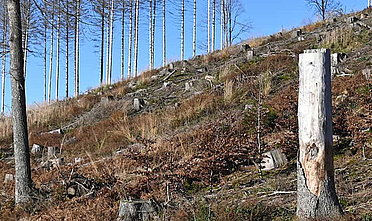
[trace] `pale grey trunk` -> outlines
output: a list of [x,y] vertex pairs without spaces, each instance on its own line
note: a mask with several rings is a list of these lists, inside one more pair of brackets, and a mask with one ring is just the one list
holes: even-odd
[[65,47],[66,45],[65,51],[66,49],[65,60],[66,64],[65,71],[65,93],[66,99],[69,95],[69,37],[70,25],[69,6],[69,2],[70,1],[66,0],[66,7],[67,5],[66,12],[66,35],[65,37],[66,43]]
[[163,34],[162,38],[163,42],[163,47],[162,51],[163,55],[163,65],[164,67],[167,63],[166,58],[167,58],[166,51],[166,0],[163,0],[163,26],[162,28]]
[[221,28],[220,33],[220,41],[221,43],[220,48],[223,49],[224,47],[224,39],[225,23],[225,0],[221,0],[221,7],[220,11],[221,9],[220,16],[220,26],[221,24],[220,30]]
[[133,35],[133,3],[132,1],[134,0],[129,0],[129,5],[130,3],[129,10],[130,8],[129,26],[129,30],[128,47],[128,78],[131,78],[132,76],[132,49],[133,43],[132,45]]
[[139,35],[139,0],[136,0],[135,9],[135,32],[134,55],[134,74],[136,78],[138,75],[138,51],[139,41],[138,43]]
[[23,69],[22,35],[20,7],[19,0],[7,0],[8,11],[10,30],[10,69],[12,92],[12,108],[14,153],[15,163],[15,203],[17,204],[29,202],[31,199],[31,192],[32,186],[29,147],[28,142],[27,119],[26,112],[25,83]]
[[[24,74],[26,79],[27,71],[27,66],[28,50],[29,34],[29,19],[31,18],[27,17],[26,19],[25,28],[24,45]],[[30,8],[29,10],[31,10]]]
[[56,71],[55,88],[55,95],[57,101],[59,98],[59,86],[60,68],[60,18],[61,14],[60,5],[60,0],[58,0],[57,3],[58,10],[57,17],[57,30],[56,37],[57,41],[56,50]]
[[[43,29],[44,51],[43,55],[44,70],[43,74],[44,78],[44,100],[46,103],[47,99],[47,21],[45,17],[44,20],[44,31]],[[46,7],[43,8],[46,9]]]
[[48,104],[51,100],[51,95],[52,83],[53,65],[54,47],[54,4],[53,2],[53,6],[52,11],[53,9],[51,16],[52,16],[51,21],[51,35],[50,42],[49,63],[49,68],[48,85]]
[[151,47],[151,65],[150,69],[154,69],[154,65],[155,51],[155,38],[156,16],[156,0],[153,0],[154,5],[153,6],[153,10],[152,27],[152,32],[151,36],[152,34],[151,40],[152,38]]
[[341,215],[342,213],[335,190],[333,158],[332,139],[332,115],[331,92],[331,76],[330,51],[326,49],[309,50],[300,55],[299,60],[299,69],[300,73],[299,84],[298,113],[299,135],[299,153],[297,162],[298,168],[298,184],[297,215],[300,220],[315,219],[320,220],[327,219],[332,219]]
[[211,51],[210,47],[211,45],[211,41],[210,43],[211,38],[210,36],[211,18],[210,20],[211,11],[210,7],[211,3],[209,2],[212,0],[208,0],[207,4],[208,4],[207,8],[208,6],[207,12],[208,10],[208,17],[207,15],[208,19],[207,26],[208,26],[207,29],[207,44],[208,44],[207,48],[207,52],[210,53]]
[[228,42],[228,46],[231,46],[232,44],[232,34],[233,30],[232,23],[232,4],[231,0],[229,0],[229,5],[228,16],[227,14],[229,24],[228,25],[229,33],[228,31],[229,35]]
[[184,60],[184,54],[185,50],[184,46],[185,38],[185,0],[182,0],[181,11],[181,20],[182,18],[181,23],[181,47],[180,45],[181,50],[181,54],[180,59],[183,60]]
[[121,40],[121,80],[125,79],[124,78],[125,66],[125,4],[123,1],[122,16],[122,22],[121,29],[122,27]]
[[101,51],[100,60],[100,84],[102,85],[104,81],[104,50],[105,42],[104,44],[105,38],[105,1],[102,1],[102,5],[101,20],[101,44],[100,53]]
[[196,55],[196,45],[197,39],[196,41],[197,33],[197,0],[194,0],[194,8],[193,13],[194,11],[193,18],[193,57],[197,56]]
[[152,27],[153,11],[153,1],[151,0],[149,0],[149,69],[151,70],[153,69],[152,64],[152,41],[153,43],[152,38],[152,31],[153,25]]
[[114,0],[111,0],[110,4],[109,15],[109,23],[108,38],[107,65],[106,78],[106,82],[107,84],[111,84],[112,77],[112,73],[113,55],[112,57],[113,49],[113,36],[114,10]]
[[216,29],[216,10],[215,12],[216,8],[216,0],[213,0],[212,15],[212,35],[211,50],[214,51],[215,49],[215,39],[216,33],[215,35]]
[[79,71],[80,67],[80,32],[79,24],[80,26],[80,0],[76,0],[76,10],[75,29],[75,55],[74,60],[75,64],[74,71],[75,88],[74,93],[75,91],[75,96],[78,96],[79,94],[79,81],[80,75]]
[[3,25],[3,29],[2,44],[3,42],[2,49],[2,83],[1,102],[1,111],[3,115],[5,112],[5,91],[6,81],[6,62],[7,58],[6,51],[7,31],[7,19],[5,11],[6,11],[6,5],[4,5],[4,15],[3,19],[4,23]]

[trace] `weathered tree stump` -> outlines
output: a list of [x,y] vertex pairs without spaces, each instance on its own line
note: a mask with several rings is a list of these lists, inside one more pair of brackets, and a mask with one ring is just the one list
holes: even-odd
[[156,209],[155,209],[151,200],[139,200],[133,201],[121,200],[120,203],[119,209],[119,213],[117,221],[138,221],[136,220],[146,221],[153,220],[157,214]]
[[330,51],[326,49],[308,50],[299,56],[299,68],[300,72],[299,85],[298,117],[299,129],[299,155],[297,160],[298,170],[298,187],[297,214],[300,220],[316,219],[317,220],[332,219],[342,214],[341,208],[335,191],[332,140],[332,115],[331,92],[331,62]]
[[263,159],[260,165],[262,168],[262,170],[271,170],[277,168],[279,168],[287,164],[288,161],[286,156],[280,150],[276,149],[271,151],[263,153]]

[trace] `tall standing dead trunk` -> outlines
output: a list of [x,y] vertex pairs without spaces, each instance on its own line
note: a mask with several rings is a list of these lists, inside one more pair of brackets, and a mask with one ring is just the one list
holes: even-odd
[[66,20],[65,31],[65,42],[66,40],[65,49],[66,50],[65,59],[66,64],[65,71],[65,97],[67,98],[69,95],[69,43],[70,25],[70,19],[69,4],[69,0],[66,0],[66,11],[65,16]]
[[154,4],[152,8],[153,10],[152,17],[153,15],[152,22],[152,26],[151,41],[152,39],[151,46],[151,58],[150,56],[151,63],[150,70],[154,69],[155,61],[154,63],[155,53],[155,38],[156,20],[156,0],[153,0],[153,4]]
[[22,42],[22,30],[21,23],[20,4],[19,0],[7,0],[8,13],[10,29],[10,69],[12,93],[12,107],[13,129],[13,135],[15,166],[15,203],[17,204],[29,202],[31,198],[32,183],[31,176],[30,158],[28,142],[27,120],[26,111],[25,82],[24,76]]
[[4,24],[3,22],[2,45],[2,83],[1,102],[1,111],[3,115],[5,112],[5,90],[6,82],[5,84],[6,78],[6,62],[7,58],[6,53],[7,47],[6,49],[7,34],[8,30],[7,29],[8,23],[7,25],[6,7],[6,3],[3,7],[4,9],[3,18]]
[[123,0],[122,7],[122,19],[121,30],[122,28],[121,37],[121,76],[121,80],[125,79],[124,78],[125,66],[125,8],[126,6]]
[[74,69],[75,91],[74,89],[75,96],[78,96],[79,95],[80,67],[80,27],[79,29],[80,23],[80,0],[76,0],[75,11],[76,9],[75,28],[75,56],[74,61],[75,65]]
[[162,51],[163,57],[163,65],[164,67],[167,63],[166,58],[167,58],[166,51],[166,47],[167,49],[166,44],[166,0],[163,0],[163,9],[162,7],[163,13],[163,23],[162,27],[163,37],[162,35],[163,45]]
[[214,51],[215,49],[215,41],[216,33],[215,35],[216,31],[216,0],[213,0],[212,13],[212,35],[211,50]]
[[102,1],[101,16],[101,38],[100,55],[100,84],[102,85],[104,81],[104,52],[105,42],[104,44],[105,38],[105,1]]
[[138,51],[139,41],[138,43],[139,35],[139,0],[136,0],[135,9],[135,37],[134,42],[134,74],[136,78],[138,74],[138,55],[139,49]]
[[211,4],[210,1],[212,0],[208,0],[207,5],[208,3],[207,9],[208,7],[207,12],[208,10],[207,14],[208,12],[207,19],[208,17],[207,27],[208,25],[207,30],[207,44],[208,44],[207,48],[207,52],[210,53],[211,51],[211,47],[210,49],[211,44],[210,40],[211,40],[210,34],[211,34],[210,30],[211,26],[211,17],[210,19],[211,12],[210,8]]
[[114,17],[114,0],[111,0],[110,4],[109,13],[109,21],[108,38],[108,42],[107,47],[108,45],[107,58],[107,63],[106,78],[106,82],[107,84],[111,84],[112,77],[112,73],[113,55],[113,35]]
[[57,28],[56,38],[57,42],[56,49],[56,69],[55,88],[55,95],[57,101],[59,98],[59,87],[60,69],[60,29],[61,15],[60,0],[57,0],[57,24],[56,28]]
[[233,30],[232,23],[232,4],[231,0],[227,0],[229,1],[229,8],[227,17],[228,21],[228,35],[229,33],[228,40],[228,46],[231,46],[232,44],[232,34]]
[[197,0],[194,0],[193,21],[193,57],[197,56],[196,55],[196,43],[197,39],[196,41],[197,33]]
[[[43,70],[44,88],[44,100],[46,103],[47,99],[47,34],[48,24],[47,19],[45,16],[43,19],[43,39],[44,43],[43,48],[44,46],[43,50],[44,48],[43,57]],[[46,10],[46,3],[44,3],[44,10]]]
[[49,61],[49,68],[48,85],[48,104],[51,100],[51,94],[52,84],[53,66],[54,48],[54,8],[55,10],[54,1],[53,3],[51,17],[51,31],[50,44]]
[[298,167],[298,182],[297,215],[300,220],[316,219],[317,220],[328,220],[340,216],[342,212],[335,190],[332,141],[332,114],[331,91],[331,68],[330,51],[326,49],[309,50],[300,55],[299,60],[299,68],[300,72],[299,85],[298,112],[299,134],[299,154],[297,163]]
[[221,0],[221,4],[220,7],[221,5],[220,14],[220,48],[223,49],[224,47],[224,39],[225,23],[225,0]]
[[131,78],[132,76],[132,49],[133,43],[132,45],[133,35],[133,0],[129,0],[129,8],[130,12],[129,17],[129,29],[128,46],[128,78]]
[[24,22],[25,26],[23,27],[24,31],[24,38],[23,42],[24,54],[24,74],[26,77],[27,73],[27,69],[28,53],[29,35],[30,24],[31,16],[31,1],[29,0],[24,3],[24,17],[25,15]]
[[181,11],[181,20],[182,18],[181,23],[181,47],[180,45],[181,50],[181,54],[180,59],[183,60],[184,60],[184,55],[185,49],[184,45],[185,39],[185,0],[182,0]]
[[149,69],[152,70],[152,41],[153,43],[152,38],[152,31],[153,25],[152,27],[153,11],[153,0],[149,0]]

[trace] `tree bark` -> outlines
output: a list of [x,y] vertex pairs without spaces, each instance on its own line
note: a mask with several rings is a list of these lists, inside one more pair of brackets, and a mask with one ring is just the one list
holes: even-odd
[[131,78],[132,76],[132,51],[133,29],[133,0],[129,0],[129,7],[130,11],[129,18],[129,30],[128,47],[128,78]]
[[7,28],[8,24],[7,25],[6,9],[6,5],[4,5],[4,12],[3,21],[4,19],[2,38],[3,45],[2,46],[2,83],[1,102],[1,111],[3,115],[5,112],[5,90],[6,82],[5,84],[6,78],[6,62],[7,58],[6,51],[6,47],[7,33],[8,32]]
[[49,68],[48,85],[48,104],[51,100],[51,97],[52,81],[53,68],[54,46],[54,8],[55,10],[54,1],[53,3],[51,17],[51,31],[50,46],[49,63]]
[[196,43],[197,39],[196,41],[197,33],[197,0],[194,0],[194,9],[193,13],[194,11],[193,18],[193,57],[197,56],[196,55]]
[[221,0],[221,7],[220,11],[221,9],[220,16],[220,26],[221,24],[220,30],[221,28],[220,39],[221,44],[220,46],[222,50],[224,47],[224,42],[223,38],[224,39],[225,23],[225,0]]
[[185,0],[182,0],[181,11],[181,20],[182,18],[181,23],[181,47],[180,45],[181,50],[181,54],[180,59],[183,60],[184,60],[184,54],[185,50],[184,46],[185,38]]
[[78,96],[79,94],[80,69],[80,27],[79,29],[80,21],[80,0],[76,0],[76,9],[75,28],[75,56],[74,60],[75,64],[74,70],[75,84],[75,96]]
[[59,98],[59,87],[60,69],[60,21],[61,13],[60,4],[60,0],[57,0],[57,5],[58,9],[57,16],[57,31],[56,35],[57,40],[56,57],[56,66],[55,91],[55,95],[57,101]]
[[125,66],[125,4],[123,1],[122,10],[122,22],[121,26],[122,30],[121,37],[121,80],[125,79],[124,78]]
[[332,140],[332,119],[331,86],[330,51],[327,49],[309,50],[300,55],[299,68],[300,72],[299,87],[298,121],[299,123],[299,154],[297,162],[298,168],[298,186],[297,215],[300,220],[313,219],[321,220],[340,216],[342,213],[340,205],[335,191]]
[[108,54],[107,61],[106,82],[107,84],[111,84],[112,77],[112,73],[113,55],[113,36],[114,10],[114,0],[111,0],[110,4],[109,13],[109,21],[108,40],[108,47],[107,56]]
[[153,10],[152,17],[153,15],[152,22],[152,27],[151,40],[152,38],[151,47],[151,64],[150,68],[151,70],[154,69],[155,61],[154,62],[155,54],[155,37],[156,21],[156,0],[153,0]]
[[216,31],[216,0],[213,0],[212,13],[212,40],[211,45],[212,43],[211,50],[214,51],[215,49],[215,39],[216,33],[215,35]]
[[134,51],[134,74],[136,78],[138,74],[138,49],[139,41],[138,43],[139,35],[139,0],[136,0],[135,9],[135,28]]
[[[43,58],[44,68],[43,72],[44,82],[44,100],[46,103],[47,99],[47,27],[47,19],[48,18],[44,17],[43,26],[44,24],[43,31],[44,49]],[[46,10],[46,6],[44,2],[44,10]]]
[[207,18],[208,17],[207,27],[208,25],[207,30],[207,44],[208,44],[207,48],[207,52],[210,53],[211,51],[210,47],[211,45],[210,41],[211,39],[210,34],[211,34],[210,30],[211,24],[210,26],[211,21],[210,23],[211,19],[210,18],[211,12],[210,7],[211,3],[209,2],[212,0],[208,0],[207,4],[209,5],[207,7],[208,9],[207,8],[208,14]]
[[102,85],[104,81],[104,52],[105,42],[104,44],[105,38],[105,1],[102,1],[101,22],[101,38],[100,55],[100,84]]
[[65,73],[65,97],[68,98],[69,94],[69,42],[70,24],[69,6],[69,0],[66,0],[66,36],[65,34],[66,47],[65,58],[66,62]]
[[149,69],[152,70],[152,41],[153,43],[152,38],[152,31],[153,25],[152,27],[153,11],[153,0],[149,0]]
[[167,63],[166,58],[167,57],[166,52],[166,0],[163,0],[163,28],[162,27],[163,35],[162,39],[163,41],[163,47],[162,51],[163,57],[163,65],[164,67]]
[[11,62],[10,69],[12,92],[12,107],[14,152],[15,162],[15,203],[17,204],[29,202],[31,198],[32,183],[31,176],[30,158],[28,142],[27,120],[26,111],[25,85],[23,63],[22,38],[21,18],[20,9],[20,4],[19,0],[7,0],[8,11],[10,30],[10,60]]

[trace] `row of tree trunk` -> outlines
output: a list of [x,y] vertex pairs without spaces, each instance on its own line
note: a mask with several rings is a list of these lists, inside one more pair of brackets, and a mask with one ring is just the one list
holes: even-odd
[[[187,6],[190,0],[131,0],[119,2],[112,0],[54,0],[50,1],[32,0],[20,0],[22,23],[23,27],[22,38],[24,53],[24,72],[26,76],[29,52],[37,56],[41,55],[43,62],[44,100],[48,102],[69,96],[71,61],[73,62],[73,75],[74,95],[78,96],[80,89],[80,47],[81,35],[89,28],[99,28],[101,32],[98,36],[100,61],[99,80],[100,84],[112,84],[113,69],[114,25],[117,18],[121,15],[121,54],[120,63],[121,67],[120,74],[121,79],[138,76],[139,38],[140,24],[142,16],[141,11],[148,10],[149,38],[149,70],[155,69],[155,40],[158,16],[157,11],[161,10],[160,16],[162,21],[162,65],[167,65],[167,11],[168,2],[174,5],[179,3],[181,16],[180,29],[180,59],[185,59],[185,27]],[[216,50],[216,33],[217,13],[220,12],[221,34],[221,49],[232,44],[232,11],[239,0],[208,0],[208,53]],[[197,37],[198,23],[198,0],[193,0],[192,56],[197,56]],[[2,112],[6,111],[4,99],[7,57],[2,56]],[[2,33],[3,43],[8,37],[6,20],[6,4],[2,5],[0,12],[2,16]],[[60,92],[62,57],[63,52],[65,63],[64,67],[65,83],[65,93],[61,96]],[[6,55],[8,46],[4,43],[1,48],[2,52]],[[92,17],[89,13],[89,4],[93,9],[93,19],[87,17]],[[126,24],[128,24],[128,32],[126,36]],[[41,51],[40,55],[35,51]],[[52,96],[54,87],[54,97]],[[41,38],[42,42],[37,41]],[[124,69],[127,64],[127,70]]]

